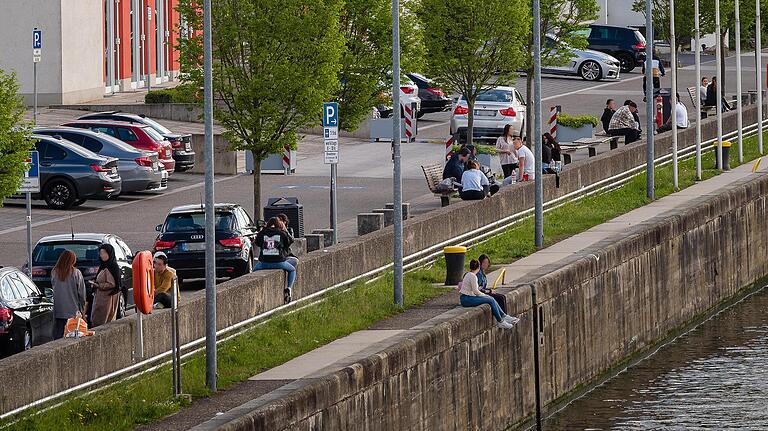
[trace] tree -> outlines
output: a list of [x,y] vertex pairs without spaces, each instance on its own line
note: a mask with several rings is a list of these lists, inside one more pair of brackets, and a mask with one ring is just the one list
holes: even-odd
[[[344,41],[339,28],[340,0],[319,2],[308,0],[222,0],[213,2],[212,12],[214,69],[213,74],[213,88],[216,99],[215,118],[226,129],[224,134],[234,149],[251,151],[254,161],[253,186],[254,214],[261,219],[261,174],[260,163],[271,154],[282,153],[284,147],[295,148],[299,138],[298,131],[319,124],[323,102],[329,100],[338,86],[339,61],[342,53]],[[199,27],[199,11],[195,10],[185,21]],[[188,64],[195,68],[200,56],[189,59]],[[186,54],[193,57],[198,53],[193,50]]]
[[492,87],[508,84],[514,77],[523,57],[522,49],[529,27],[530,11],[524,2],[504,0],[423,0],[417,14],[422,24],[427,70],[439,85],[449,91],[461,94],[468,106],[467,142],[472,143],[475,101],[480,93]]
[[0,69],[0,205],[9,196],[16,194],[21,183],[26,167],[25,162],[29,150],[33,149],[33,142],[31,138],[31,125],[24,120],[25,108],[23,100],[18,93],[19,88],[14,73],[9,74]]
[[[580,49],[587,48],[587,34],[577,31],[586,28],[584,23],[598,19],[599,6],[595,0],[541,0],[541,59],[542,67],[549,66],[563,65],[570,61],[573,48]],[[522,65],[526,75],[526,104],[528,108],[526,112],[526,136],[531,137],[534,116],[533,97],[534,60],[533,55],[533,33],[530,27],[525,41],[524,52],[526,52],[525,61]],[[546,35],[551,35],[553,43],[547,43]]]
[[[391,0],[347,0],[342,10],[340,20],[340,28],[345,37],[345,49],[341,58],[341,68],[339,74],[340,87],[334,98],[339,102],[340,116],[340,128],[351,131],[356,129],[361,122],[370,114],[373,107],[388,102],[383,95],[391,93],[392,44]],[[401,2],[400,26],[401,36],[401,66],[404,71],[411,71],[418,67],[422,59],[420,32],[413,14],[410,9],[411,1]]]

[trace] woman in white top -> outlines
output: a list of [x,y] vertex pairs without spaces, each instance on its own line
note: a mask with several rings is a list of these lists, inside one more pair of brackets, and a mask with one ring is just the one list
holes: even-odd
[[518,160],[514,150],[512,142],[514,137],[511,124],[505,125],[503,135],[498,138],[495,145],[496,151],[499,156],[504,178],[507,178],[511,176],[514,170],[518,168]]
[[486,191],[489,187],[489,182],[487,176],[479,169],[480,167],[476,161],[470,160],[468,163],[468,168],[462,175],[461,182],[462,188],[459,194],[462,200],[481,200],[485,198],[487,192]]
[[490,305],[492,313],[497,322],[497,326],[501,328],[507,329],[511,328],[520,320],[514,317],[506,315],[501,309],[495,299],[486,294],[482,293],[479,289],[477,275],[480,269],[480,263],[476,260],[470,260],[470,271],[466,273],[462,281],[460,292],[460,302],[463,307],[475,307],[484,304]]

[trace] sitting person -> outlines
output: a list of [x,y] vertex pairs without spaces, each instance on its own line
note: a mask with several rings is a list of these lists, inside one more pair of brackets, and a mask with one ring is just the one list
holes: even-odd
[[667,122],[658,129],[656,133],[661,133],[672,130],[672,122],[674,118],[678,129],[685,129],[689,127],[689,121],[687,108],[685,106],[680,100],[680,97],[678,93],[677,97],[675,115],[674,117],[671,115]]
[[608,132],[608,136],[624,136],[626,145],[639,140],[640,132],[639,125],[633,114],[637,111],[637,105],[633,102],[629,100],[629,104],[620,107],[613,116],[611,120]]
[[484,304],[490,305],[492,313],[497,322],[497,326],[504,329],[508,329],[513,328],[514,324],[519,320],[507,315],[503,312],[495,299],[479,290],[478,280],[477,275],[480,269],[480,263],[476,260],[470,260],[470,271],[465,274],[460,289],[460,302],[463,307],[475,307]]
[[[154,271],[154,308],[172,308],[172,292],[173,280],[177,278],[176,271],[167,264],[168,258],[164,252],[158,251],[153,255]],[[177,283],[177,300],[180,300],[179,287]]]
[[[480,265],[480,269],[477,275],[479,290],[493,298],[498,304],[504,314],[507,314],[506,300],[506,296],[502,294],[494,293],[492,289],[488,287],[488,282],[486,273],[489,269],[491,264],[489,257],[483,253],[478,259]],[[512,317],[513,321],[513,324],[519,321],[516,317]]]
[[287,259],[293,239],[285,232],[285,228],[281,221],[276,217],[272,217],[267,222],[265,226],[256,236],[256,243],[260,248],[258,262],[254,267],[254,271],[262,270],[279,269],[284,270],[287,274],[287,286],[284,290],[284,301],[286,304],[292,301],[292,289],[296,275],[296,268],[286,261]]
[[534,154],[528,147],[524,145],[521,137],[515,135],[513,142],[513,146],[519,163],[518,176],[517,181],[534,181],[536,171]]
[[465,169],[465,165],[469,160],[471,151],[465,147],[459,150],[458,152],[453,154],[446,164],[443,171],[443,179],[452,179],[457,182],[460,180]]
[[610,121],[612,117],[616,110],[616,103],[614,99],[607,99],[606,106],[600,120],[602,124],[604,132],[607,134],[610,125]]
[[723,112],[730,111],[730,107],[724,97],[718,97],[717,81],[717,77],[712,77],[712,79],[708,87],[707,86],[706,99],[704,105],[710,107],[717,106],[717,101],[720,100],[721,106]]
[[[291,243],[295,242],[294,241],[294,234],[292,228],[289,227],[289,219],[287,215],[283,213],[281,213],[276,216],[282,223],[285,228],[284,232],[290,237]],[[292,252],[289,245],[288,250],[288,255],[285,260],[295,268],[297,268],[298,264],[298,259]]]
[[542,158],[543,172],[547,174],[555,174],[558,172],[555,168],[557,162],[561,162],[561,147],[555,138],[548,132],[542,135]]
[[480,165],[475,161],[469,161],[469,169],[463,172],[461,179],[461,190],[458,194],[462,200],[481,200],[486,197],[490,184],[486,175],[480,169]]

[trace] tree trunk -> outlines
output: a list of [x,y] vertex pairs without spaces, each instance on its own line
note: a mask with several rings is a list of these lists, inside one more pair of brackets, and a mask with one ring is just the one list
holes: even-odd
[[472,145],[473,143],[474,116],[475,98],[467,98],[468,112],[467,134],[466,145]]
[[526,137],[525,142],[529,143],[532,142],[530,137],[532,133],[533,117],[534,112],[533,105],[533,73],[530,69],[526,74],[526,103],[525,126],[525,133]]
[[261,162],[262,160],[261,155],[257,155],[256,151],[252,151],[253,161],[254,159],[253,182],[253,216],[258,220],[263,220],[263,215],[261,201]]

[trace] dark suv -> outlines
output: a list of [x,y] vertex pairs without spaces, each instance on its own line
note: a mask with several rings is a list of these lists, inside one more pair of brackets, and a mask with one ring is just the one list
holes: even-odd
[[[205,205],[196,204],[176,207],[169,212],[164,223],[155,227],[159,233],[154,244],[154,251],[163,251],[168,257],[168,265],[175,269],[179,280],[205,278]],[[220,203],[215,205],[216,274],[217,278],[233,278],[252,272],[254,257],[257,252],[253,245],[258,228],[246,211],[238,204]]]
[[176,171],[181,172],[189,170],[193,168],[195,164],[195,153],[192,149],[191,144],[191,134],[181,134],[173,132],[158,122],[144,115],[135,114],[116,111],[107,111],[88,114],[82,116],[77,119],[90,120],[100,119],[136,123],[146,125],[152,128],[170,142],[173,150],[173,158],[176,162]]
[[620,61],[621,72],[626,73],[631,72],[636,66],[640,66],[645,60],[646,41],[642,34],[637,30],[632,28],[606,25],[592,24],[584,33],[588,32],[588,48],[594,50],[606,53],[614,57]]
[[0,357],[5,356],[22,351],[51,340],[53,329],[53,306],[52,299],[45,296],[35,284],[23,273],[17,269],[10,267],[0,268]]

